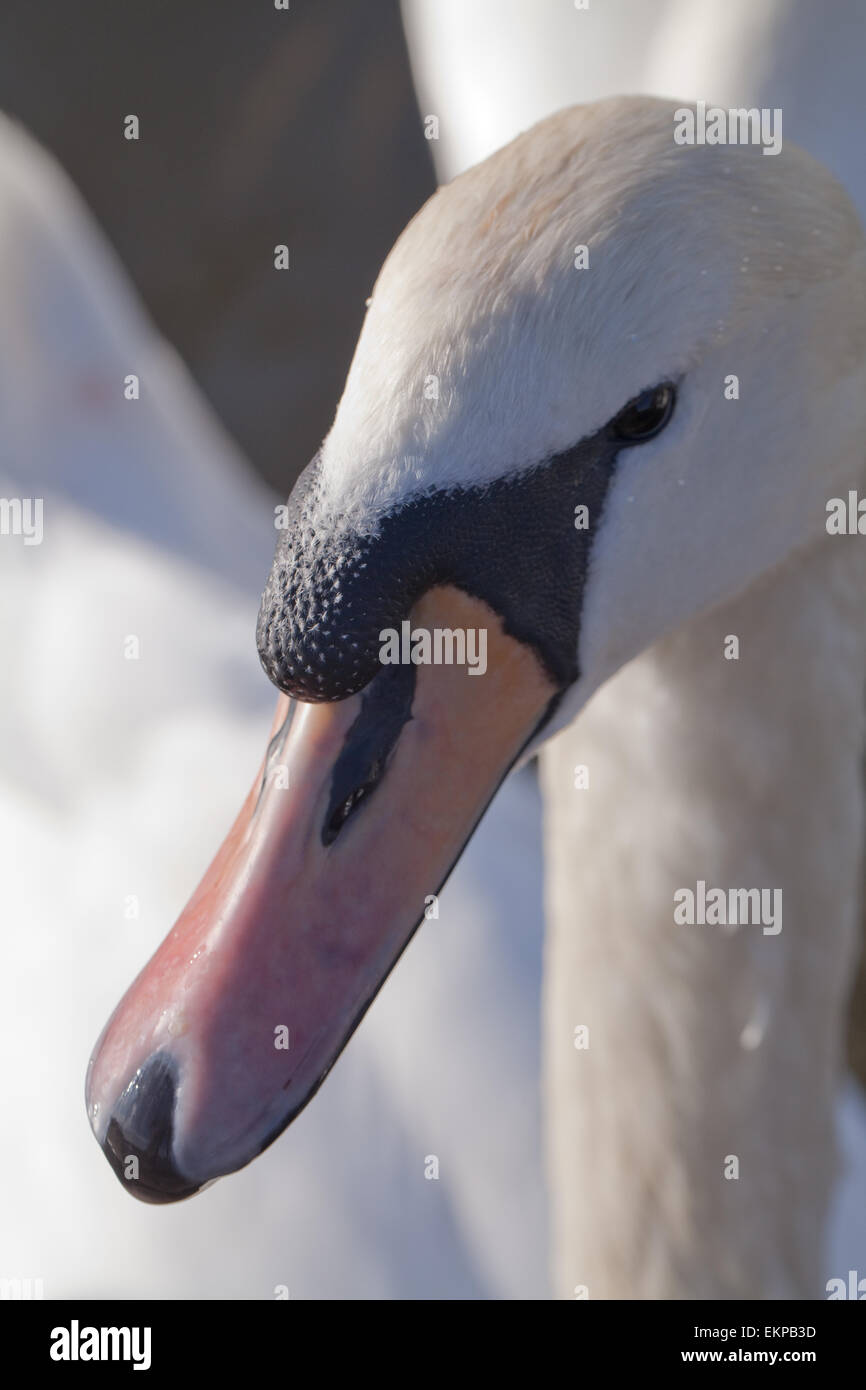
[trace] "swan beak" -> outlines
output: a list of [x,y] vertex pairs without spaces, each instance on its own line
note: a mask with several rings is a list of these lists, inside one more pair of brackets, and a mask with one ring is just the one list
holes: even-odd
[[450,587],[427,592],[411,614],[412,631],[461,630],[486,633],[486,665],[386,665],[365,691],[337,703],[293,705],[280,697],[266,759],[234,825],[178,922],[123,998],[98,1041],[88,1070],[87,1105],[92,1128],[122,1183],[144,1202],[173,1202],[247,1163],[273,1140],[315,1093],[411,937],[502,779],[545,715],[556,690],[534,650],[505,633],[501,621],[487,606]]

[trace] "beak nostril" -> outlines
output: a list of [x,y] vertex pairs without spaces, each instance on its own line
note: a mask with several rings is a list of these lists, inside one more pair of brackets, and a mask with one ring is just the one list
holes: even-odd
[[338,836],[343,826],[354,813],[362,802],[373,792],[385,770],[385,762],[381,761],[376,763],[371,769],[367,780],[352,790],[346,798],[333,809],[322,830],[322,841],[325,846],[332,844]]
[[360,712],[347,732],[342,750],[334,766],[328,805],[321,833],[322,844],[326,847],[333,844],[345,824],[380,783],[404,725],[410,718],[415,689],[416,668],[412,665],[384,666],[363,693]]

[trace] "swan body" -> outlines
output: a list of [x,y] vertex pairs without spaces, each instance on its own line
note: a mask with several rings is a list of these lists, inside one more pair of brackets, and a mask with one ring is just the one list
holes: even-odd
[[[770,161],[757,149],[681,148],[673,140],[675,103],[628,98],[560,112],[434,196],[399,240],[377,283],[334,426],[294,497],[259,615],[259,653],[274,682],[303,701],[293,720],[281,700],[266,763],[226,842],[175,929],[113,1015],[93,1056],[88,1093],[92,1126],[122,1181],[130,1155],[140,1169],[129,1189],[147,1201],[174,1200],[250,1160],[313,1095],[415,927],[426,890],[441,882],[508,766],[542,744],[550,858],[546,1045],[556,1294],[675,1297],[803,1296],[816,1293],[831,1173],[832,1101],[854,945],[862,823],[863,563],[856,539],[827,536],[826,500],[862,483],[866,307],[863,236],[847,198],[821,166],[789,145]],[[376,673],[375,634],[402,606],[425,623],[486,620],[492,650],[483,705],[452,671],[399,684]],[[785,929],[771,938],[748,927],[714,935],[674,923],[675,893],[698,881],[782,891]],[[661,382],[677,404],[650,442],[632,445],[620,421]],[[291,1018],[297,1051],[283,1060],[262,1047],[260,1022]],[[572,516],[589,498],[590,536],[575,539]],[[293,794],[280,797],[269,774],[286,761]],[[575,791],[574,763],[590,767],[590,790]],[[575,1027],[588,1027],[586,1058],[574,1048]],[[574,245],[589,247],[590,269],[575,265]],[[741,642],[738,662],[724,659],[730,634]],[[732,371],[742,385],[737,400],[724,394]]]

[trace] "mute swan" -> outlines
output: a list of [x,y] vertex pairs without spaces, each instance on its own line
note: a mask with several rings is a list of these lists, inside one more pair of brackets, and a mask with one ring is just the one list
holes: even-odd
[[[569,110],[547,120],[433,197],[399,240],[377,283],[332,433],[293,495],[259,618],[260,655],[273,680],[303,704],[278,703],[267,760],[228,838],[175,928],[115,1011],[94,1052],[87,1085],[90,1120],[122,1182],[144,1201],[172,1201],[249,1162],[310,1099],[359,1021],[509,767],[528,749],[542,748],[549,848],[546,1043],[557,1295],[684,1297],[802,1296],[817,1293],[821,1230],[832,1173],[832,1104],[854,942],[862,832],[863,550],[856,538],[827,536],[826,500],[861,485],[866,312],[862,232],[845,196],[824,169],[789,145],[770,160],[756,147],[677,147],[672,102],[627,98]],[[456,667],[379,667],[379,635],[411,612],[415,626],[486,628],[489,665],[481,681]],[[783,931],[677,926],[675,894],[696,882],[782,891]],[[589,767],[590,790],[575,789],[574,766]],[[576,267],[575,243],[589,247],[589,269]],[[739,660],[725,659],[730,636],[739,638]],[[741,398],[725,396],[735,373]]]
[[[857,0],[840,0],[829,17],[805,0],[732,0],[722,8],[712,0],[659,0],[650,8],[641,0],[628,0],[582,9],[547,0],[479,0],[469,8],[457,0],[400,0],[422,113],[439,113],[431,146],[440,182],[447,182],[537,121],[563,107],[627,92],[662,97],[674,90],[689,98],[704,97],[724,108],[782,108],[786,137],[820,160],[841,180],[862,220],[866,214],[866,156],[861,138],[864,102],[857,72],[866,37],[866,12]],[[846,1079],[837,1112],[843,1163],[827,1234],[827,1271],[836,1276],[861,1260],[866,1244],[866,1095],[866,1014],[856,1001],[866,997],[866,959],[861,959],[860,977],[848,1016],[848,1056],[860,1082]]]

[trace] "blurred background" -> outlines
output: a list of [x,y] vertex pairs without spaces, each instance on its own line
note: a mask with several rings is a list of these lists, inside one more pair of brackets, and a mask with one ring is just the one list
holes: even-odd
[[[397,0],[356,7],[341,0],[295,1],[290,11],[226,0],[146,0],[143,5],[117,7],[103,0],[35,7],[24,0],[10,0],[0,23],[0,98],[4,110],[22,122],[60,161],[108,236],[157,328],[181,354],[203,392],[260,474],[283,494],[318,447],[332,420],[375,276],[396,235],[435,188],[433,166],[420,122]],[[290,247],[291,274],[273,274],[273,247]],[[123,116],[137,114],[143,131],[137,143],[123,139]]]
[[[859,0],[605,0],[403,0],[293,0],[289,9],[232,0],[144,0],[134,6],[6,0],[0,21],[0,343],[0,496],[44,498],[43,544],[0,543],[1,693],[5,726],[0,755],[0,1278],[41,1279],[45,1296],[271,1298],[279,1285],[298,1298],[542,1298],[548,1295],[539,1083],[539,990],[542,936],[540,806],[531,768],[508,781],[442,896],[439,920],[425,924],[314,1104],[255,1165],[178,1208],[144,1208],[125,1195],[90,1137],[82,1098],[87,1057],[113,1005],[180,912],[243,798],[263,751],[275,694],[258,667],[253,625],[274,542],[273,511],[329,428],[376,273],[397,234],[435,187],[558,107],[618,92],[784,108],[784,135],[826,161],[866,213],[862,86],[866,9]],[[839,1119],[847,1158],[828,1246],[828,1267],[846,1270],[866,1243],[861,1103],[852,1085]],[[135,408],[122,395],[128,372],[141,379]],[[274,270],[274,246],[289,247],[290,269]],[[429,1154],[439,1157],[440,1180],[424,1179]],[[138,140],[123,136],[128,115],[139,117]]]

